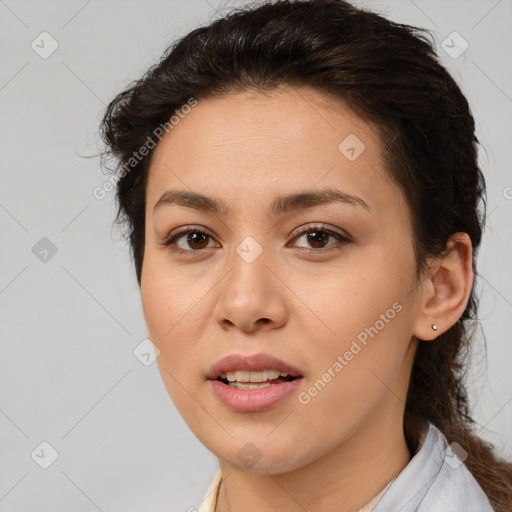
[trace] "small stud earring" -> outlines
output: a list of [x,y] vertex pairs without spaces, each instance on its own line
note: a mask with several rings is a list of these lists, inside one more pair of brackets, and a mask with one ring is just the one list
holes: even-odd
[[432,329],[433,331],[437,331],[437,329],[438,329],[436,324],[432,324]]

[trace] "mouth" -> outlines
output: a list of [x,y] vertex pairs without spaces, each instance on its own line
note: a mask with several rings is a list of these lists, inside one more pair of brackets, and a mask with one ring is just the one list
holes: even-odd
[[291,365],[273,356],[266,354],[255,354],[251,355],[231,354],[221,359],[214,364],[207,376],[211,391],[224,406],[236,412],[258,412],[270,409],[296,393],[303,376],[299,370]]
[[250,385],[254,384],[259,386],[262,384],[270,385],[285,381],[289,381],[302,376],[301,372],[296,368],[289,364],[271,355],[262,353],[247,355],[234,353],[222,358],[215,363],[210,370],[207,376],[208,380],[219,380],[223,382],[227,385],[239,384]]
[[279,384],[286,382],[290,382],[302,376],[294,376],[290,375],[285,372],[281,372],[277,370],[267,369],[260,371],[245,371],[239,370],[222,373],[216,380],[230,387],[238,389],[258,389]]

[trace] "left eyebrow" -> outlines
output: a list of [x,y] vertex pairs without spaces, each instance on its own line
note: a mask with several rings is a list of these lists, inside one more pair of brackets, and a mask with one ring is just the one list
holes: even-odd
[[[279,196],[275,198],[269,207],[269,214],[273,217],[281,216],[293,211],[308,209],[320,205],[324,205],[332,203],[339,203],[350,204],[356,206],[361,206],[370,213],[372,213],[370,208],[364,200],[359,197],[331,188],[315,191],[303,191]],[[161,206],[174,204],[226,216],[231,211],[224,201],[195,192],[178,190],[169,190],[164,192],[155,205],[153,209],[154,214]]]

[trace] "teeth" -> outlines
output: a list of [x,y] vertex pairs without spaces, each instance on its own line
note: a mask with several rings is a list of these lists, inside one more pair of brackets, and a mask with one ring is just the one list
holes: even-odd
[[231,387],[239,389],[251,389],[267,387],[273,385],[268,382],[258,383],[259,384],[253,383],[232,382],[228,385]]
[[220,375],[220,379],[226,379],[230,382],[247,383],[251,382],[254,383],[261,383],[270,380],[276,379],[281,376],[282,377],[288,376],[288,373],[280,372],[276,370],[272,370],[268,370],[256,371],[242,371],[238,370],[233,372],[227,372]]

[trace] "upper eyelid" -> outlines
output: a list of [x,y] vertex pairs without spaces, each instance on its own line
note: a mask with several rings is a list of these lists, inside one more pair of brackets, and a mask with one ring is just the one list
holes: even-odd
[[[339,228],[331,227],[330,225],[322,223],[311,223],[313,224],[301,226],[295,229],[293,233],[296,235],[309,230],[315,229],[335,232],[341,236],[349,237],[349,235],[339,231]],[[210,234],[210,230],[204,226],[196,225],[186,225],[171,232],[166,238],[170,238],[184,234],[193,229],[198,232],[202,232],[214,238],[214,235]]]
[[299,227],[295,232],[295,237],[311,230],[318,229],[319,231],[323,231],[337,234],[341,237],[347,238],[347,239],[352,237],[345,233],[340,231],[339,228],[335,228],[330,226],[326,224],[318,223],[314,223],[311,225],[307,225]]

